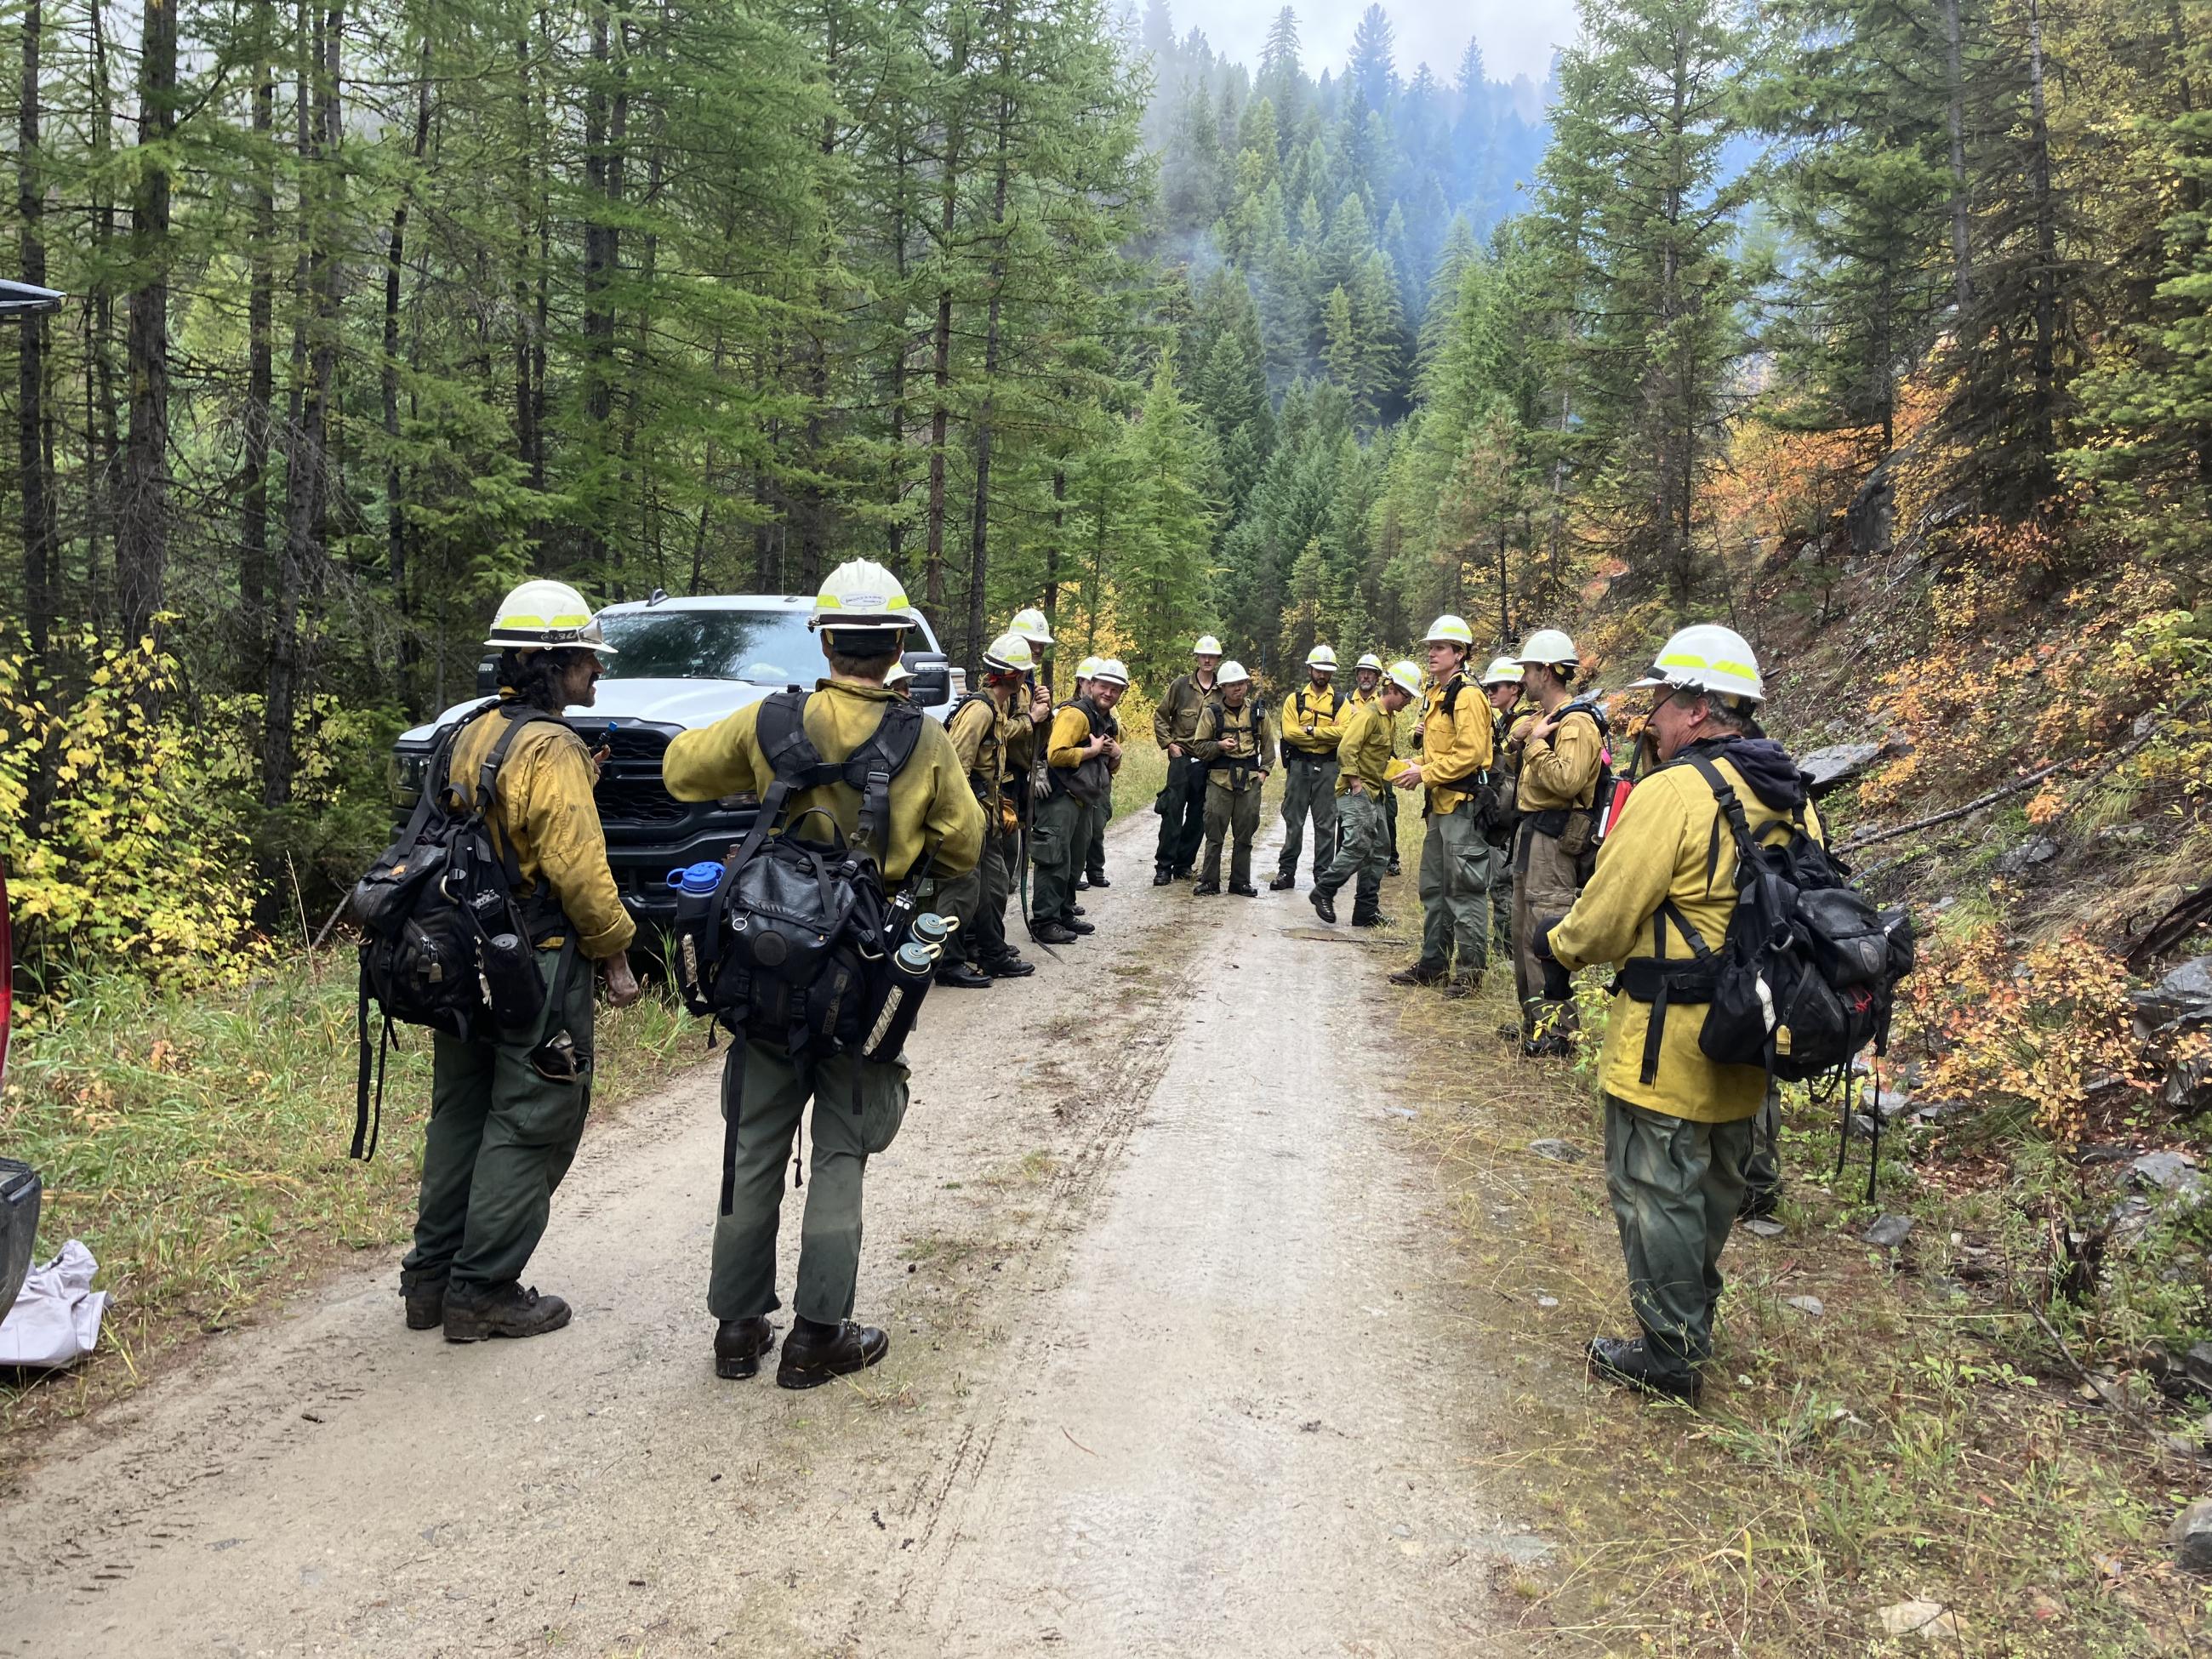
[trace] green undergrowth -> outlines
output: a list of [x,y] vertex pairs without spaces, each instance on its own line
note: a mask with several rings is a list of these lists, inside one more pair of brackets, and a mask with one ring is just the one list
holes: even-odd
[[[101,1266],[96,1285],[112,1293],[99,1352],[69,1372],[0,1386],[0,1463],[16,1464],[35,1431],[126,1394],[175,1364],[198,1337],[234,1327],[355,1254],[395,1254],[409,1231],[429,1091],[430,1034],[405,1027],[388,1061],[380,1151],[366,1164],[347,1158],[356,1107],[356,979],[349,956],[324,957],[313,967],[287,967],[233,991],[162,992],[121,977],[78,979],[18,1027],[0,1106],[0,1150],[37,1166],[46,1187],[39,1237],[41,1261],[73,1237],[84,1241]],[[599,1010],[594,1115],[636,1096],[700,1053],[696,1021],[651,994],[627,1011]]]
[[[1960,1196],[1918,1178],[1888,1138],[1877,1202],[1867,1203],[1864,1145],[1836,1178],[1837,1118],[1794,1090],[1786,1103],[1780,1237],[1733,1237],[1716,1353],[1701,1411],[1644,1401],[1586,1379],[1579,1352],[1592,1334],[1632,1332],[1616,1230],[1607,1202],[1595,1061],[1601,1004],[1578,1061],[1529,1061],[1496,1033],[1512,1012],[1510,972],[1493,970],[1489,991],[1459,1008],[1407,994],[1398,1020],[1417,1075],[1430,1079],[1413,1130],[1437,1161],[1459,1220],[1463,1301],[1484,1351],[1505,1357],[1499,1421],[1469,1480],[1525,1495],[1557,1558],[1516,1583],[1527,1629],[1559,1653],[1808,1656],[1932,1651],[2045,1657],[2201,1652],[2207,1627],[2207,1589],[2172,1565],[2162,1537],[2174,1509],[2202,1493],[2200,1468],[2159,1443],[2192,1413],[2140,1393],[2124,1413],[2095,1401],[2031,1310],[2046,1297],[2004,1264],[2036,1260],[2031,1232],[2055,1160],[2023,1155],[2002,1180]],[[1943,1605],[1959,1620],[1959,1639],[1885,1636],[1879,1609],[1915,1599]],[[1911,1216],[1912,1235],[1893,1255],[1859,1237],[1878,1212]],[[1528,1150],[1539,1137],[1564,1139],[1579,1155],[1561,1164]]]

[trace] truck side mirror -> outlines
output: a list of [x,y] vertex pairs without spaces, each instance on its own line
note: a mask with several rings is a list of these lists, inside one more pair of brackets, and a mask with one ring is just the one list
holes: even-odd
[[950,671],[946,664],[925,664],[914,669],[909,688],[909,701],[917,706],[937,707],[949,701],[951,694]]
[[486,656],[479,660],[477,670],[476,684],[477,694],[481,696],[496,696],[499,690],[498,676],[498,660],[496,657]]

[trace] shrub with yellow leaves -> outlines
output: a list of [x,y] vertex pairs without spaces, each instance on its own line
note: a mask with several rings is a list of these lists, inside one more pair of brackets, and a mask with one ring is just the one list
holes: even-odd
[[149,640],[119,646],[88,631],[69,646],[88,669],[82,692],[64,698],[51,682],[34,678],[25,651],[0,647],[0,854],[6,861],[20,957],[33,977],[53,986],[64,970],[80,963],[185,983],[239,982],[266,957],[268,945],[251,933],[256,890],[243,811],[250,798],[251,760],[225,733],[237,730],[231,723],[197,720],[175,702],[176,665]]
[[2021,952],[1991,926],[1923,948],[1917,973],[1907,981],[1909,1025],[1929,1046],[1933,1056],[1922,1075],[1922,1090],[1985,1109],[2010,1104],[2028,1107],[2045,1133],[2063,1146],[2078,1143],[2087,1128],[2091,1080],[2101,1077],[2140,1092],[2150,1086],[2135,1076],[2139,1057],[2130,1039],[2128,975],[2116,957],[2077,933],[2034,945]]

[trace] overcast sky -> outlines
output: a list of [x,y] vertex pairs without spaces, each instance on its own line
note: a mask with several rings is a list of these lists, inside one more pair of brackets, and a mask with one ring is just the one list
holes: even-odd
[[[1480,41],[1489,77],[1505,82],[1522,72],[1540,84],[1554,46],[1571,42],[1576,24],[1571,0],[1382,0],[1395,31],[1395,60],[1401,74],[1409,78],[1422,60],[1443,81],[1452,80],[1470,34]],[[1218,51],[1255,68],[1267,29],[1284,0],[1170,0],[1178,37],[1194,27],[1203,31]],[[1349,52],[1354,27],[1369,0],[1291,0],[1298,17],[1304,67],[1316,76],[1325,67],[1340,74]]]

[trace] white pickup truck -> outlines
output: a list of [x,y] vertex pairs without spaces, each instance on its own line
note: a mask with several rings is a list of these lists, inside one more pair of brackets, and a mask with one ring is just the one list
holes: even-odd
[[[720,860],[750,826],[757,802],[749,795],[703,803],[678,802],[662,786],[662,754],[678,732],[706,726],[788,686],[810,686],[827,672],[817,635],[806,626],[813,601],[810,596],[721,596],[677,599],[658,594],[649,600],[612,605],[597,613],[606,639],[615,647],[592,708],[569,710],[568,722],[596,748],[610,750],[596,793],[613,872],[625,901],[647,932],[672,921],[675,906],[668,873],[700,860]],[[479,696],[401,735],[395,747],[398,809],[403,818],[417,799],[439,732],[496,691],[489,656],[478,669]],[[904,658],[910,699],[936,720],[945,719],[964,690],[964,676],[951,665],[926,621]]]

